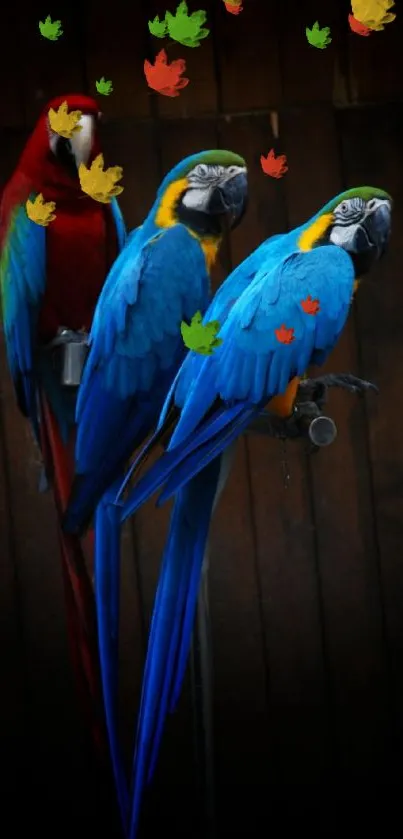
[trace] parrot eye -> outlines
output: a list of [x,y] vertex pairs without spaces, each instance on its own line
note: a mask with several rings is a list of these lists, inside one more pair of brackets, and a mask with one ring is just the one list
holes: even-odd
[[208,177],[209,171],[208,167],[204,164],[199,164],[197,167],[197,174],[200,178],[205,179]]
[[346,214],[348,211],[348,203],[345,201],[343,201],[340,206],[340,209],[343,214]]

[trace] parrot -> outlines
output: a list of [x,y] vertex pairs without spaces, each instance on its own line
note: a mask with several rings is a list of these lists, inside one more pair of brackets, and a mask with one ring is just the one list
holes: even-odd
[[81,533],[95,515],[95,592],[97,608],[99,651],[105,711],[118,801],[123,825],[127,822],[129,800],[117,729],[117,686],[120,549],[120,523],[113,502],[132,454],[154,430],[166,395],[186,351],[181,335],[181,322],[206,309],[210,299],[210,271],[216,259],[224,230],[236,228],[245,213],[247,200],[247,170],[245,160],[233,152],[221,149],[202,151],[184,158],[164,178],[145,221],[131,233],[124,249],[113,264],[98,301],[89,340],[89,352],[78,395],[76,416],[77,430],[75,457],[75,475],[63,522],[65,533]]
[[[100,152],[98,133],[99,109],[95,99],[81,94],[68,94],[53,98],[43,110],[2,193],[0,208],[0,288],[7,359],[19,409],[29,422],[40,449],[44,464],[45,488],[52,485],[57,515],[65,590],[69,642],[79,688],[98,751],[108,761],[106,733],[104,727],[96,634],[96,614],[92,583],[86,567],[84,549],[78,538],[63,533],[60,525],[73,475],[74,463],[75,407],[77,388],[62,385],[60,347],[69,331],[76,337],[89,331],[97,300],[109,270],[125,241],[125,226],[116,198],[106,204],[97,202],[81,191],[78,169],[81,164],[88,165]],[[80,111],[76,130],[68,137],[55,132],[51,127],[49,112],[58,110],[65,102],[70,110]],[[38,201],[53,202],[53,218],[46,224],[34,221],[28,208]]]
[[299,382],[310,365],[323,365],[336,343],[344,327],[359,280],[385,252],[391,228],[392,199],[387,192],[365,185],[345,191],[332,199],[307,222],[291,231],[266,240],[236,268],[221,285],[204,315],[203,322],[219,321],[221,343],[210,356],[188,352],[170,388],[156,430],[130,467],[131,478],[136,475],[160,440],[165,442],[165,450],[124,496],[124,484],[115,501],[122,523],[162,487],[157,506],[173,496],[174,500],[154,604],[145,665],[135,747],[129,837],[134,839],[138,829],[144,788],[152,779],[167,713],[175,710],[186,668],[211,518],[230,470],[235,441],[260,412],[267,410],[286,420],[292,413]]

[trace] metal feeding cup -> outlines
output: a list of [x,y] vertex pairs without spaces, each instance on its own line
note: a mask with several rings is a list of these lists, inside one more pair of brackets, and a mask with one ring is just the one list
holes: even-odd
[[79,387],[81,380],[84,366],[88,352],[88,333],[83,331],[77,332],[64,328],[60,328],[56,337],[51,343],[52,348],[58,348],[60,354],[61,378],[61,385],[68,387]]

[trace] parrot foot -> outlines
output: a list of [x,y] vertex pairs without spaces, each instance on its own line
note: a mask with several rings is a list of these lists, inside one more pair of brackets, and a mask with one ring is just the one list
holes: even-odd
[[327,390],[331,387],[337,387],[361,396],[371,390],[379,394],[379,389],[374,383],[360,378],[348,373],[343,373],[339,374],[325,374],[321,376],[302,380],[299,386],[299,395],[307,392],[310,398],[314,400],[321,409],[327,401]]

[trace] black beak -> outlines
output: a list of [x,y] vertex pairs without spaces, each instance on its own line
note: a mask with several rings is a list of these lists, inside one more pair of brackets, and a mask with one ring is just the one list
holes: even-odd
[[391,212],[392,208],[390,202],[384,201],[373,210],[369,212],[359,227],[356,234],[355,248],[357,253],[361,253],[370,250],[375,250],[378,259],[385,253],[391,230]]
[[55,154],[57,159],[72,178],[76,178],[78,173],[75,158],[71,146],[70,141],[66,138],[60,136],[57,142]]
[[208,214],[219,216],[226,216],[232,229],[239,224],[246,210],[248,193],[248,184],[246,172],[235,175],[214,190],[210,199],[208,210]]

